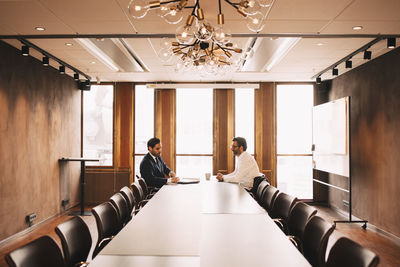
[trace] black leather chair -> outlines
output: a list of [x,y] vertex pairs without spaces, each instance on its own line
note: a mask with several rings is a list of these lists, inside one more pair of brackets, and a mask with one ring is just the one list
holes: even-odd
[[135,215],[146,203],[147,205],[148,200],[144,198],[144,194],[142,189],[140,185],[137,183],[135,182],[131,184],[131,186],[135,201]]
[[317,213],[317,210],[303,202],[299,201],[294,205],[289,214],[287,221],[287,227],[289,238],[292,242],[301,252],[303,251],[302,246],[304,230],[308,220]]
[[11,267],[53,267],[55,266],[60,267],[64,267],[66,266],[60,249],[56,243],[51,237],[47,236],[43,236],[7,254],[5,257],[7,264]]
[[93,208],[92,212],[95,218],[98,231],[98,240],[95,247],[93,254],[93,258],[104,248],[119,231],[119,221],[118,212],[110,202],[105,202]]
[[64,255],[65,262],[68,267],[79,266],[79,264],[87,264],[87,260],[92,244],[92,240],[90,232],[88,227],[84,221],[78,216],[74,216],[74,217],[58,225],[55,229],[55,231],[60,238]]
[[327,245],[329,238],[332,233],[334,229],[334,225],[327,222],[319,216],[312,216],[308,221],[304,230],[303,239],[303,253],[305,257],[309,262],[313,266],[324,266]]
[[266,189],[269,185],[269,184],[264,178],[259,184],[257,188],[255,196],[255,200],[261,205],[262,205],[263,197],[264,194]]
[[150,191],[149,186],[148,188],[147,184],[143,178],[138,177],[137,180],[141,188],[142,188],[143,196],[144,199],[149,199],[153,197],[156,192]]
[[116,193],[110,198],[110,202],[114,207],[117,210],[119,219],[119,226],[121,230],[129,220],[130,218],[129,209],[128,204],[126,200],[121,193]]
[[344,266],[359,267],[373,267],[378,266],[379,262],[379,257],[373,252],[363,247],[357,243],[345,237],[341,237],[343,238],[338,239],[331,249],[325,266],[328,267]]
[[273,204],[270,214],[271,218],[273,218],[276,224],[281,228],[284,233],[287,233],[287,222],[289,214],[292,208],[297,201],[297,198],[282,192],[282,193],[278,194]]
[[262,207],[269,213],[270,213],[275,199],[279,192],[279,190],[273,186],[270,185],[265,189],[262,200]]
[[120,192],[127,201],[129,210],[130,217],[131,217],[135,206],[135,201],[134,196],[131,190],[128,186],[123,186],[125,187],[121,188]]

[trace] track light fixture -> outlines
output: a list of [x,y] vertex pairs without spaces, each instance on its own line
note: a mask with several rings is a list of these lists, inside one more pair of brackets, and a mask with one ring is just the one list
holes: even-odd
[[42,58],[43,67],[44,66],[49,66],[49,57],[45,56]]
[[316,79],[316,83],[319,84],[321,84],[322,80],[320,76],[319,75]]
[[352,61],[349,59],[345,61],[345,68],[347,69],[348,68],[352,68]]
[[392,49],[396,47],[396,38],[389,37],[391,38],[387,38],[387,48]]
[[59,65],[59,70],[60,74],[65,74],[65,66],[61,65],[60,67]]
[[24,56],[29,56],[29,46],[25,45],[23,45],[21,49],[21,54]]
[[339,74],[337,67],[337,66],[333,68],[332,71],[332,75],[334,76],[338,76],[338,72]]
[[78,73],[74,73],[74,80],[77,81],[79,80],[79,74]]
[[367,50],[365,50],[364,53],[363,59],[368,60],[370,60],[372,55],[372,52]]

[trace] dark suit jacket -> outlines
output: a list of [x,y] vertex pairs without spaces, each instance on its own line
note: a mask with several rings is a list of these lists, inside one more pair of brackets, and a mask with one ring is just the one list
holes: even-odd
[[162,159],[161,157],[157,157],[157,164],[154,160],[150,154],[151,153],[147,153],[140,163],[140,171],[141,175],[145,180],[148,186],[158,187],[158,188],[162,186],[167,183],[167,180],[164,175],[169,175],[170,171],[171,171],[166,165]]

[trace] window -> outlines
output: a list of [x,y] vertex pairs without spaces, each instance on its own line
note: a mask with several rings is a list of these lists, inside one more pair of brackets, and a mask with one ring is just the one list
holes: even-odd
[[245,89],[241,88],[239,89],[235,89],[235,136],[243,137],[246,139],[248,148],[247,147],[247,152],[254,155],[254,126],[255,128],[254,121],[254,89]]
[[313,199],[312,186],[312,156],[311,152],[312,138],[312,118],[313,96],[313,85],[309,84],[297,85],[293,84],[277,85],[277,176],[278,188],[282,191],[302,199]]
[[213,130],[213,89],[204,88],[190,89],[188,88],[182,89],[177,88],[176,93],[176,172],[179,177],[202,177],[206,173],[212,173]]
[[100,162],[86,162],[87,165],[104,166],[113,166],[113,111],[114,89],[114,85],[92,85],[90,91],[84,91],[83,98],[84,102],[83,105],[83,156],[89,158],[101,158]]
[[148,153],[147,145],[147,141],[154,136],[154,89],[148,88],[144,85],[136,85],[135,88],[135,153],[135,174],[140,175],[140,163],[144,155]]

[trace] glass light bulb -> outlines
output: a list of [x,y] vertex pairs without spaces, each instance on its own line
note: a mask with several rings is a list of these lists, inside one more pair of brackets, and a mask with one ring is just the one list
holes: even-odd
[[146,1],[144,0],[131,0],[128,6],[129,13],[133,18],[138,19],[143,18],[147,13],[149,9]]
[[158,56],[163,63],[169,62],[172,58],[172,54],[169,48],[163,48],[158,52]]
[[258,0],[248,0],[248,4],[247,8],[244,8],[244,12],[248,15],[252,15],[259,11],[261,8],[260,4],[259,4]]
[[218,27],[215,27],[214,29],[213,38],[215,41],[216,42],[221,45],[225,45],[226,43],[230,42],[232,36],[230,31],[222,25]]
[[204,20],[203,20],[196,24],[196,26],[197,30],[194,31],[195,37],[199,40],[204,42],[210,40],[213,36],[214,31],[214,27],[211,24]]
[[162,5],[159,7],[161,8],[157,8],[156,10],[156,14],[161,17],[165,16],[169,11],[170,10],[168,6]]
[[177,8],[173,7],[170,7],[163,17],[166,22],[170,24],[176,24],[182,21],[183,17],[183,15],[181,11],[175,9]]
[[163,48],[170,48],[171,46],[171,42],[169,38],[165,37],[161,39],[160,43],[160,47]]
[[260,12],[256,12],[256,13],[252,15],[247,17],[247,25],[248,29],[254,32],[260,32],[264,27],[264,14],[263,14]]
[[193,28],[192,26],[182,25],[176,29],[176,39],[181,43],[185,44],[189,44],[193,42],[194,38]]

